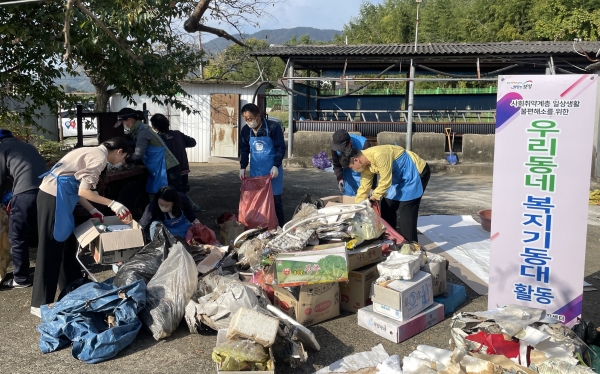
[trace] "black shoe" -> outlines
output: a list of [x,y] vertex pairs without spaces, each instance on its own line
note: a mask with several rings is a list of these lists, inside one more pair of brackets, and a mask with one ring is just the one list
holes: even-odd
[[26,283],[21,284],[16,282],[13,277],[9,279],[4,281],[1,283],[2,288],[27,288],[33,285],[30,283],[32,282],[26,281]]

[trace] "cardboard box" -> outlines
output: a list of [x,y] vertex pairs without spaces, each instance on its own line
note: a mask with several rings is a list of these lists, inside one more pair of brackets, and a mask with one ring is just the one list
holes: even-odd
[[430,274],[420,271],[410,281],[402,280],[395,280],[380,284],[373,284],[372,302],[385,306],[393,310],[399,311],[399,315],[400,320],[406,321],[428,307],[433,303],[432,286],[432,279]]
[[233,245],[233,241],[241,234],[246,231],[244,226],[242,223],[235,221],[227,221],[220,225],[219,240],[222,245],[228,246]]
[[[251,371],[253,372],[245,371],[224,371],[220,370],[220,367],[218,363],[216,364],[217,368],[217,374],[223,373],[232,374],[245,374],[249,373],[262,374],[274,374],[274,360],[273,355],[272,348],[269,348],[270,364],[273,370],[265,371]],[[220,329],[218,331],[216,345],[221,344],[226,342],[227,340],[226,336],[228,331],[227,329]]]
[[443,295],[446,291],[447,287],[447,276],[448,262],[445,258],[443,262],[429,262],[422,267],[421,270],[428,273],[432,275],[433,296]]
[[347,196],[343,195],[345,196],[334,196],[324,197],[320,199],[325,203],[326,208],[328,206],[333,206],[339,204],[355,204],[355,200],[356,201],[354,196]]
[[370,331],[395,343],[399,343],[408,339],[444,320],[444,307],[440,304],[434,303],[431,307],[423,311],[407,321],[397,321],[374,312],[372,306],[368,306],[358,311],[358,325]]
[[350,271],[348,276],[349,280],[348,283],[340,283],[340,305],[341,309],[349,312],[356,313],[362,308],[371,304],[371,291],[372,283],[378,278],[379,274],[376,265],[368,265],[368,266],[354,271]]
[[376,241],[367,245],[363,245],[351,251],[347,251],[348,259],[348,269],[352,271],[353,270],[358,269],[371,264],[375,264],[383,261],[382,248],[385,244],[393,244],[393,242],[389,240],[384,241]]
[[[123,231],[113,232],[101,232],[96,228],[95,224],[100,222],[96,219],[90,219],[74,229],[74,234],[82,248],[88,246],[91,252],[95,261],[100,264],[110,264],[127,261],[144,246],[143,231],[141,227],[136,221],[132,221],[129,225],[132,229]],[[124,225],[119,218],[115,216],[105,216],[103,225]]]
[[274,302],[275,306],[302,325],[309,326],[339,316],[340,312],[339,295],[339,283],[328,283],[324,284],[305,286],[301,286],[298,300],[286,289],[280,287],[274,286]]
[[278,255],[275,262],[276,266],[276,284],[280,286],[295,286],[337,282],[344,282],[348,281],[347,253],[344,242],[337,244],[331,248],[319,250],[292,252],[283,252]]
[[466,291],[464,286],[448,283],[447,288],[446,294],[434,297],[434,301],[444,305],[445,313],[448,314],[453,313],[466,299]]

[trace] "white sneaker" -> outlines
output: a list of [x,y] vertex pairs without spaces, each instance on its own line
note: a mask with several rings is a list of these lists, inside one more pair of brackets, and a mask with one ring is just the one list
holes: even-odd
[[39,307],[31,307],[30,312],[33,315],[41,319],[41,311]]

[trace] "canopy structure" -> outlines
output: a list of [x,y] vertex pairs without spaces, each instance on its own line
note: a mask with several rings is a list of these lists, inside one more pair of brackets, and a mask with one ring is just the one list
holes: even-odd
[[[289,123],[294,124],[293,94],[307,95],[293,89],[294,82],[328,81],[333,82],[361,82],[365,84],[374,81],[409,81],[408,90],[407,146],[409,150],[413,117],[412,112],[415,81],[495,81],[498,74],[522,75],[531,74],[577,74],[594,73],[589,66],[599,61],[600,49],[600,41],[580,42],[514,41],[497,43],[433,43],[416,45],[410,44],[339,45],[272,45],[266,49],[253,52],[252,56],[281,58],[286,64],[285,80],[279,80],[279,85],[285,85],[289,95]],[[290,131],[289,156],[292,156],[292,141],[293,131]],[[316,72],[317,77],[309,72]]]

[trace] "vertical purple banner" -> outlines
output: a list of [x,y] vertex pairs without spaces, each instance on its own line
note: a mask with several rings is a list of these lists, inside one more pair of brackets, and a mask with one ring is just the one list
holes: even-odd
[[592,141],[597,110],[598,77],[594,75],[538,75],[534,76],[499,76],[498,88],[497,118],[494,161],[489,300],[489,307],[494,308],[509,304],[515,304],[544,309],[567,325],[573,325],[581,314],[586,243],[588,202],[593,145]]

